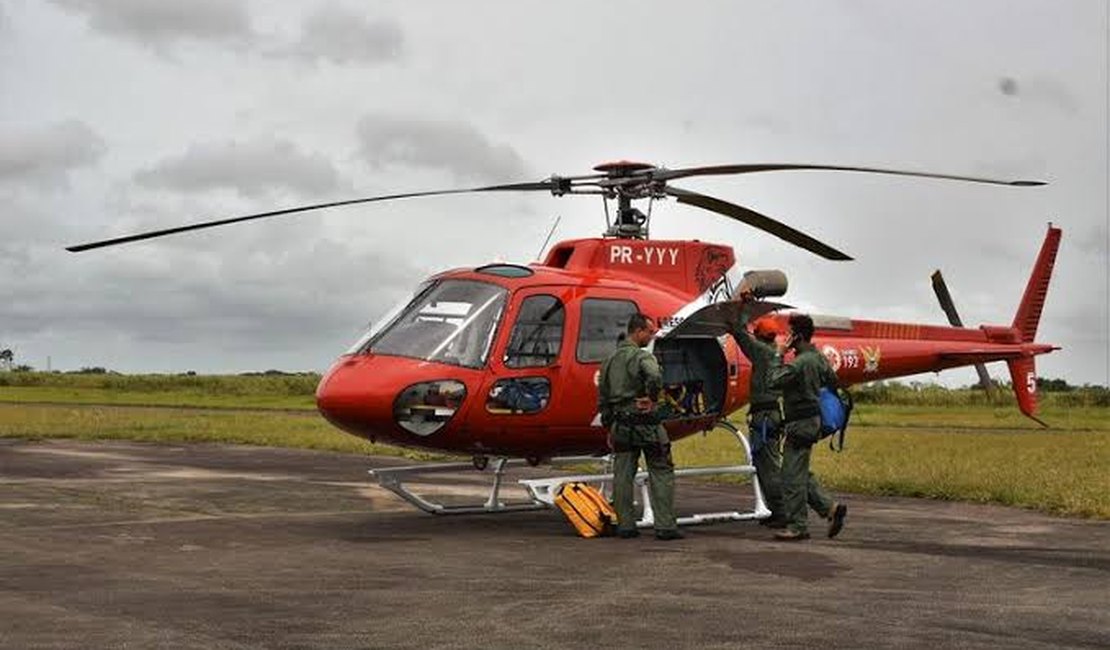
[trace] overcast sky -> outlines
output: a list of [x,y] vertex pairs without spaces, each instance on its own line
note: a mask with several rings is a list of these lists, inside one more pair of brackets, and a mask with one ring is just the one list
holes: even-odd
[[[348,208],[235,226],[80,254],[63,252],[66,245],[142,230],[310,202],[582,173],[601,161],[631,157],[671,167],[753,161],[877,166],[1050,181],[1049,187],[1028,189],[828,172],[788,172],[684,181],[683,188],[715,194],[785,221],[858,258],[846,264],[822,260],[746,227],[674,202],[654,207],[653,237],[702,239],[733,245],[743,267],[784,269],[791,278],[790,302],[831,314],[943,324],[929,281],[932,270],[942,268],[965,323],[1010,323],[1049,220],[1063,227],[1064,237],[1038,338],[1065,348],[1038,361],[1042,376],[1109,384],[1107,3],[1103,0],[668,2],[387,2],[255,0],[0,0],[0,348],[13,348],[17,363],[60,369],[100,366],[127,372],[323,370],[374,320],[434,271],[497,260],[532,261],[556,215],[563,217],[556,238],[597,236],[605,224],[596,199],[546,196],[450,197]],[[943,373],[945,384],[971,383],[972,370]]]

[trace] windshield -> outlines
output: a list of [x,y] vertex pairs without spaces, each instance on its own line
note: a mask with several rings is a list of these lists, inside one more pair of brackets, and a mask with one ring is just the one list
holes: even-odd
[[484,365],[505,302],[507,291],[495,285],[476,281],[448,280],[439,283],[419,295],[360,350],[359,352],[403,356],[476,368]]
[[435,284],[435,280],[426,280],[420,284],[410,297],[405,298],[386,311],[381,319],[371,322],[366,332],[352,345],[347,349],[346,354],[358,354],[366,351],[368,342],[394,323],[404,309],[420,298],[422,294]]

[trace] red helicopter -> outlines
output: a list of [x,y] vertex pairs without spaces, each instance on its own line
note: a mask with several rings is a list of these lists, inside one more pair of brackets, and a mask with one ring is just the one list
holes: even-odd
[[[786,306],[766,300],[784,295],[788,284],[782,271],[739,272],[731,246],[697,241],[648,239],[652,203],[667,197],[738,220],[830,260],[851,260],[848,255],[776,220],[739,205],[669,185],[677,179],[783,170],[823,170],[879,173],[1015,186],[1044,185],[1038,181],[1012,181],[860,167],[781,164],[739,164],[671,169],[622,160],[594,167],[595,174],[551,178],[534,182],[378,196],[310,205],[176,227],[69,247],[74,252],[240,222],[352,204],[476,192],[545,191],[557,196],[586,194],[603,196],[608,227],[603,237],[563,241],[553,246],[542,263],[523,265],[497,263],[445,271],[420,284],[411,299],[394,309],[338,360],[320,381],[316,394],[318,409],[332,424],[358,437],[404,446],[470,455],[476,468],[485,469],[490,458],[498,458],[493,490],[484,505],[446,506],[430,502],[404,488],[401,478],[411,473],[459,468],[459,464],[374,471],[380,482],[421,508],[434,513],[513,510],[550,504],[551,490],[572,477],[527,482],[533,498],[525,504],[502,504],[498,498],[501,475],[510,460],[534,464],[559,457],[595,457],[609,453],[597,412],[596,377],[602,360],[615,347],[631,313],[642,312],[656,318],[661,326],[652,349],[663,367],[665,388],[660,400],[673,416],[664,423],[673,441],[723,425],[734,433],[748,454],[747,442],[726,419],[748,403],[750,365],[728,333],[730,325],[760,317],[786,319],[787,315],[764,315]],[[814,315],[816,343],[846,385],[976,364],[985,378],[984,362],[1006,361],[1022,413],[1036,419],[1035,356],[1060,348],[1034,341],[1062,231],[1050,226],[1016,315],[1009,326],[963,328],[938,271],[933,283],[952,327]],[[765,516],[756,481],[756,507],[752,513],[719,513],[680,520],[684,523]],[[750,461],[730,471],[751,473]],[[648,200],[646,214],[631,204]],[[610,218],[609,201],[616,201],[616,215]]]

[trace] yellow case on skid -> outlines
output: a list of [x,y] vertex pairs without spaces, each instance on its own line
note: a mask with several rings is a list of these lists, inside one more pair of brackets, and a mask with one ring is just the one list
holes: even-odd
[[602,536],[610,534],[617,521],[616,513],[600,491],[587,483],[574,482],[563,485],[554,499],[555,505],[561,510],[580,536],[588,538]]

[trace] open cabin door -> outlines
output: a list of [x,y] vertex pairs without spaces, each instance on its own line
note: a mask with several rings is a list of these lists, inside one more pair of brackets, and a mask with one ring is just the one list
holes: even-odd
[[710,304],[683,318],[671,327],[661,330],[658,340],[697,337],[710,337],[715,338],[729,334],[733,327],[743,326],[765,314],[784,309],[790,309],[790,305],[768,301],[740,301],[730,300]]
[[767,301],[726,301],[708,305],[687,316],[654,341],[653,350],[662,367],[664,387],[663,402],[668,409],[673,411],[672,420],[719,415],[724,407],[729,376],[729,366],[722,340],[735,327],[744,326],[753,319],[789,306]]

